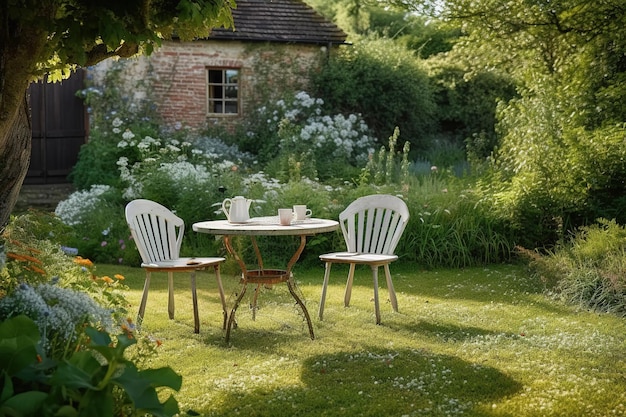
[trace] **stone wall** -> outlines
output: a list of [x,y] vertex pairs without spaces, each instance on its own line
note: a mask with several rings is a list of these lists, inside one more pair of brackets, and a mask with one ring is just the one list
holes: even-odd
[[74,190],[72,184],[50,184],[34,185],[28,184],[22,186],[19,197],[13,212],[17,213],[25,211],[29,209],[35,209],[47,211],[54,211],[59,201],[66,199]]

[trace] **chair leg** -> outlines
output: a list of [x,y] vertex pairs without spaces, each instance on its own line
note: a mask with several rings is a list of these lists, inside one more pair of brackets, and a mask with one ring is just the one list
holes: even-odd
[[141,327],[143,321],[148,295],[150,283],[151,275],[150,271],[146,270],[146,274],[144,286],[142,296],[138,313],[137,318],[137,328]]
[[191,271],[190,275],[191,283],[192,300],[193,304],[194,324],[194,333],[199,333],[200,325],[198,309],[198,304],[196,286],[196,275],[195,271]]
[[379,303],[378,280],[378,266],[371,265],[372,272],[373,278],[374,296],[375,310],[376,320],[376,324],[380,324],[381,322],[380,310]]
[[323,321],[323,313],[325,304],[327,288],[329,280],[330,270],[331,272],[332,263],[330,262],[326,262],[325,265],[325,271],[322,290],[318,314],[319,319]]
[[221,279],[220,269],[220,265],[214,265],[214,270],[218,287],[220,297],[223,311],[223,328],[225,331],[227,322],[228,315],[225,296],[223,287]]
[[390,264],[385,264],[384,269],[390,300],[392,307],[395,312],[398,312],[398,306],[397,299],[390,272],[389,265]]
[[344,297],[344,307],[348,307],[350,303],[352,289],[355,270],[356,264],[352,263],[351,263],[349,268],[349,272],[345,290]]
[[173,272],[169,271],[171,272],[168,272],[168,311],[169,317],[170,319],[174,319],[175,308],[174,297],[174,289],[173,276]]

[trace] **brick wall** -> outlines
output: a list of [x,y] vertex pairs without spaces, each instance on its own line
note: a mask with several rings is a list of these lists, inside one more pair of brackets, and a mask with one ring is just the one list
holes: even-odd
[[[254,110],[259,99],[257,87],[263,84],[265,89],[272,89],[272,85],[290,85],[294,88],[305,89],[308,84],[306,75],[311,68],[320,64],[326,56],[326,48],[312,45],[288,44],[248,44],[236,41],[212,41],[179,42],[167,41],[149,57],[141,57],[130,60],[126,71],[129,88],[133,88],[135,96],[139,97],[145,94],[130,85],[139,80],[150,78],[150,92],[161,115],[167,125],[178,128],[202,129],[208,123],[212,125],[220,125],[227,128],[237,125],[242,117]],[[220,116],[207,115],[207,96],[206,73],[207,67],[227,67],[240,69],[239,91],[241,108],[241,116],[226,115]],[[96,66],[92,71],[100,74],[108,68],[106,61]]]

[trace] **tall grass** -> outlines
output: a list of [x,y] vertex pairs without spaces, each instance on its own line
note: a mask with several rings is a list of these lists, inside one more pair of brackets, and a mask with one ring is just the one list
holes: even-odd
[[410,190],[406,195],[411,214],[411,219],[398,249],[400,256],[428,268],[445,267],[466,267],[507,261],[511,259],[514,242],[506,224],[490,214],[488,204],[480,199],[472,192],[470,179],[461,179],[435,172],[411,181]]
[[581,229],[573,235],[570,241],[562,242],[551,254],[543,255],[520,248],[521,253],[527,258],[534,274],[545,282],[556,297],[586,309],[613,313],[626,318],[626,229],[612,220],[599,219],[598,223]]

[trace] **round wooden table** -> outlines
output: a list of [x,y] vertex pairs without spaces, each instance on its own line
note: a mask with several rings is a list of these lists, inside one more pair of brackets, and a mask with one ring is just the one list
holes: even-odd
[[[280,225],[277,216],[251,218],[248,222],[236,223],[231,223],[226,220],[206,221],[193,224],[192,229],[197,232],[224,236],[224,243],[229,253],[238,263],[242,271],[242,288],[229,315],[226,331],[226,342],[228,343],[231,329],[234,323],[236,311],[246,291],[248,283],[257,284],[257,289],[253,299],[253,320],[255,315],[257,297],[261,285],[270,285],[282,282],[286,282],[290,293],[302,310],[307,322],[311,339],[315,339],[312,323],[307,309],[295,290],[295,284],[293,280],[292,269],[299,258],[306,244],[306,237],[320,233],[325,233],[337,230],[340,224],[336,221],[324,219],[312,218],[300,221],[294,221],[289,225]],[[285,269],[264,269],[262,256],[256,241],[256,236],[300,236],[300,244],[286,265]],[[248,269],[245,262],[233,247],[231,238],[238,235],[250,237],[255,252],[258,268],[254,269]]]

